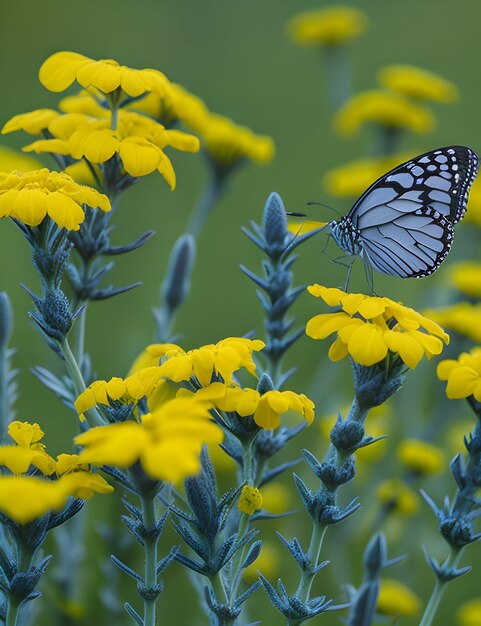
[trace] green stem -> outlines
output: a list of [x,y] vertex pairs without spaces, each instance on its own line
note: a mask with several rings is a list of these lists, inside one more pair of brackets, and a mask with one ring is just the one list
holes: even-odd
[[[312,567],[316,567],[319,563],[320,556],[324,538],[328,527],[318,525],[314,521],[311,536],[309,547],[309,558],[312,564]],[[314,578],[314,575],[310,574],[303,569],[296,595],[302,602],[307,602],[309,598]]]
[[[418,626],[431,626],[432,623],[445,591],[448,581],[442,581],[437,578],[434,588],[421,620]],[[444,565],[446,567],[456,567],[461,557],[462,549],[458,550],[452,549]]]
[[80,302],[78,307],[85,306],[77,319],[76,355],[76,359],[79,364],[82,364],[85,352],[86,319],[87,313],[87,308],[88,302]]
[[341,46],[331,46],[323,48],[323,52],[325,71],[327,78],[328,89],[332,110],[335,111],[341,107],[351,96],[352,89],[350,71],[348,66],[345,47]]
[[[32,570],[35,557],[37,550],[32,552],[30,549],[25,549],[25,546],[18,540],[14,539],[16,546],[16,562],[17,572],[20,574],[28,574]],[[25,597],[21,598],[16,595],[12,598],[7,592],[6,597],[6,615],[5,626],[22,626],[22,623],[19,619],[21,609],[26,599]]]
[[[158,534],[155,532],[149,533],[149,531],[154,531],[157,521],[155,507],[155,495],[153,496],[141,496],[141,503],[143,519],[143,524],[148,533],[144,540],[144,552],[145,556],[144,573],[144,583],[146,590],[155,590],[157,583],[157,556]],[[144,626],[155,626],[156,622],[156,599],[150,599],[144,598],[144,611],[143,622]]]
[[194,211],[191,216],[188,227],[186,232],[191,234],[194,238],[198,237],[213,207],[224,191],[225,186],[222,180],[212,175],[210,180],[206,186],[202,195]]
[[[66,366],[75,390],[76,394],[80,395],[86,388],[79,366],[71,349],[67,338],[66,337],[56,345],[58,345],[65,360]],[[96,408],[92,408],[84,414],[90,426],[91,427],[104,425],[104,422],[101,417]]]
[[8,396],[8,377],[9,369],[8,348],[6,344],[2,344],[0,347],[0,440],[3,444],[6,441],[8,426],[10,422],[10,412],[9,410],[10,404]]

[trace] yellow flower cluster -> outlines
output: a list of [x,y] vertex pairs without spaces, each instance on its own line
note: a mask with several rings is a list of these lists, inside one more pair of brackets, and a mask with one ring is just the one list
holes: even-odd
[[481,342],[481,304],[472,304],[468,302],[460,302],[455,304],[435,309],[429,309],[424,313],[441,325],[462,335],[476,342]]
[[[0,465],[5,469],[0,477],[0,510],[17,522],[25,524],[49,512],[61,509],[66,503],[69,497],[88,499],[95,493],[109,493],[114,490],[100,475],[91,473],[87,464],[76,455],[60,454],[56,461],[46,453],[44,445],[40,442],[44,435],[39,425],[16,421],[9,424],[8,433],[16,445],[7,445],[0,447]],[[37,469],[35,476],[27,474],[31,466]],[[6,474],[5,470],[9,470],[12,474]]]
[[389,352],[397,355],[410,368],[415,368],[424,355],[429,359],[442,352],[443,343],[449,343],[449,337],[438,324],[410,308],[384,297],[368,296],[361,294],[351,294],[335,288],[329,288],[319,285],[313,285],[307,289],[314,297],[321,297],[330,307],[341,307],[336,312],[317,315],[309,321],[306,327],[306,334],[314,339],[323,339],[336,332],[338,336],[329,351],[329,356],[334,362],[348,355],[356,362],[365,366],[371,366],[385,359]]
[[371,184],[383,175],[401,163],[408,160],[412,155],[410,152],[388,157],[368,158],[355,161],[329,171],[324,177],[323,182],[326,189],[332,195],[343,197],[352,197],[356,198],[362,194]]
[[9,174],[0,173],[0,217],[12,217],[29,226],[37,226],[44,220],[47,215],[61,228],[65,228],[69,230],[78,230],[85,217],[82,204],[105,211],[110,211],[111,207],[108,198],[94,189],[77,184],[71,177],[64,173],[52,172],[45,168],[24,173],[14,171]]
[[399,93],[411,99],[416,100],[436,101],[444,103],[451,103],[458,99],[459,92],[456,86],[452,83],[432,72],[414,66],[402,65],[390,65],[381,69],[378,74],[378,80],[381,85],[386,88]]
[[347,6],[339,5],[322,9],[304,12],[292,18],[288,24],[288,31],[293,41],[301,45],[330,46],[344,44],[360,36],[367,29],[367,19],[364,13],[357,9]]
[[[211,113],[202,101],[179,85],[170,82],[161,72],[151,69],[138,70],[121,65],[115,60],[95,60],[74,52],[61,51],[52,55],[41,66],[39,76],[42,83],[48,90],[62,92],[76,82],[84,88],[79,94],[65,97],[59,104],[62,114],[53,109],[39,109],[15,116],[4,125],[2,132],[7,133],[22,130],[32,135],[44,134],[43,138],[25,147],[23,150],[67,156],[78,163],[84,158],[96,169],[117,154],[125,173],[135,178],[147,175],[157,170],[174,190],[176,183],[175,170],[164,149],[171,148],[182,151],[197,152],[200,146],[198,137],[179,130],[169,130],[164,124],[171,126],[181,121],[202,138],[205,151],[215,163],[225,169],[230,169],[243,159],[265,164],[273,158],[274,144],[270,137],[258,135],[222,116]],[[69,166],[70,172],[86,180],[86,167],[76,168],[75,164]],[[103,177],[99,169],[98,178]]]
[[243,368],[255,376],[256,369],[252,353],[265,347],[263,341],[232,337],[187,352],[175,344],[151,344],[134,362],[129,376],[125,379],[113,378],[108,381],[95,381],[76,399],[75,406],[80,415],[99,404],[108,406],[115,402],[135,405],[141,398],[146,397],[151,412],[163,406],[168,399],[194,396],[189,391],[169,385],[169,381],[176,383],[191,381],[202,387],[195,393],[195,397],[220,411],[235,412],[242,417],[252,416],[258,426],[268,429],[278,428],[281,416],[288,411],[298,412],[310,425],[314,417],[314,404],[305,395],[287,391],[270,390],[262,394],[255,389],[243,388],[233,382],[233,373]]
[[49,124],[48,129],[53,138],[40,140],[24,147],[24,151],[44,152],[68,155],[77,160],[85,157],[90,163],[97,164],[104,163],[118,153],[125,170],[132,177],[146,176],[156,170],[160,172],[173,190],[175,186],[175,172],[171,162],[163,150],[169,146],[181,151],[194,152],[199,151],[199,140],[192,135],[176,130],[166,130],[163,126],[144,116],[131,112],[120,110],[116,129],[111,128],[111,119],[97,119],[78,113],[66,114],[56,118]]
[[431,475],[439,473],[444,469],[446,461],[445,456],[442,450],[436,446],[425,441],[413,439],[406,439],[397,447],[397,456],[405,467],[409,470],[419,475]]
[[437,370],[437,375],[440,380],[447,381],[446,394],[449,399],[457,399],[466,398],[472,395],[479,402],[481,402],[481,347],[475,347],[468,353],[462,353],[457,360],[453,359],[444,360],[439,363]]
[[435,118],[428,109],[417,103],[411,101],[401,94],[377,89],[363,92],[354,95],[344,104],[334,117],[334,128],[340,135],[349,136],[356,134],[365,123],[374,123],[390,129],[405,129],[418,134],[424,134],[430,132],[435,127]]

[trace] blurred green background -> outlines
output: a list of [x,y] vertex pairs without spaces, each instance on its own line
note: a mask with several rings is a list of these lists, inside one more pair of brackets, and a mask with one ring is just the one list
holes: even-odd
[[[274,139],[278,153],[269,166],[248,165],[233,177],[230,192],[220,200],[200,238],[191,294],[178,318],[177,328],[184,336],[182,347],[189,348],[253,330],[263,337],[261,311],[251,283],[238,269],[240,262],[258,272],[261,257],[239,228],[252,220],[259,221],[266,196],[274,190],[280,193],[289,211],[306,211],[305,202],[315,199],[347,212],[350,203],[329,196],[321,189],[321,176],[329,169],[364,156],[364,138],[340,139],[333,133],[318,51],[296,47],[285,35],[286,21],[299,11],[320,7],[323,3],[280,0],[221,2],[217,0],[112,1],[84,0],[78,3],[53,0],[43,3],[28,0],[1,6],[0,35],[1,120],[34,108],[55,107],[59,97],[46,91],[37,80],[38,67],[49,54],[59,50],[74,50],[95,58],[113,58],[132,67],[156,67],[203,99],[211,109]],[[481,4],[470,0],[402,1],[369,0],[351,4],[365,10],[371,23],[368,32],[349,47],[355,90],[375,87],[377,69],[388,63],[414,64],[438,73],[458,85],[462,97],[456,104],[433,106],[439,123],[433,134],[408,138],[402,148],[423,151],[453,143],[480,149],[481,89],[474,69],[481,55]],[[142,249],[118,260],[111,282],[122,285],[142,279],[143,285],[130,293],[89,307],[87,345],[100,378],[124,374],[139,351],[152,340],[154,329],[150,308],[158,303],[160,284],[173,241],[182,233],[205,180],[204,164],[199,156],[176,153],[171,155],[179,181],[173,194],[157,173],[144,179],[124,196],[115,219],[114,244],[128,242],[150,228],[158,235]],[[37,363],[60,373],[59,364],[27,319],[30,301],[19,285],[20,281],[35,291],[38,283],[30,265],[28,247],[14,226],[6,221],[0,227],[0,289],[9,293],[15,310],[15,365],[21,369],[18,419],[38,421],[46,428],[48,445],[55,451],[69,450],[76,425],[70,413],[50,396],[28,371]],[[296,390],[310,393],[324,414],[349,399],[351,386],[347,363],[328,364],[321,344],[302,338],[289,354],[289,364],[300,365],[292,384]],[[466,256],[465,236],[479,250],[473,226],[461,224],[449,260],[438,273],[425,280],[404,281],[375,275],[376,291],[420,309],[447,299],[447,265]],[[342,284],[344,272],[329,261],[338,253],[330,247],[330,256],[322,255],[324,241],[318,236],[303,246],[297,266],[296,283]],[[420,560],[420,572],[404,569],[404,579],[414,585],[426,578],[421,594],[426,598],[434,576]],[[305,294],[294,309],[301,324],[320,309],[319,303]],[[415,376],[399,395],[400,415],[417,391]],[[427,395],[445,393],[430,364]],[[189,625],[189,606],[169,608],[168,614]],[[29,140],[20,133],[3,138],[6,145],[19,148]],[[476,575],[470,577],[471,592],[458,582],[454,594],[474,595]],[[332,218],[321,206],[308,208],[313,219]],[[358,268],[353,286],[366,289],[362,268]],[[337,571],[336,581],[349,580],[350,564]],[[402,530],[405,547],[416,524]],[[327,624],[340,623],[334,615],[318,619]],[[432,542],[442,556],[441,541],[434,535]],[[342,542],[349,531],[349,523],[337,536]],[[435,535],[435,518],[424,521]],[[333,392],[332,383],[339,379],[343,384]],[[421,559],[419,544],[415,542],[416,559]],[[453,488],[445,475],[445,490]]]

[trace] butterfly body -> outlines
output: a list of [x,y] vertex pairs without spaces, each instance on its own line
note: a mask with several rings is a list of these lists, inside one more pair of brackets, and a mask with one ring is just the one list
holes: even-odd
[[385,274],[404,278],[428,276],[436,270],[446,257],[451,247],[454,233],[454,225],[464,216],[470,188],[478,172],[479,160],[475,152],[469,148],[460,146],[451,146],[429,152],[400,165],[373,183],[355,203],[347,215],[338,220],[330,222],[330,232],[339,247],[349,254],[358,255],[375,270]]

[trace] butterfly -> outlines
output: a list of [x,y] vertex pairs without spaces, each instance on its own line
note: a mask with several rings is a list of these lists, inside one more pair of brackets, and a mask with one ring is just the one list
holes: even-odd
[[454,234],[454,226],[465,214],[469,192],[478,172],[479,164],[478,155],[468,147],[450,146],[425,153],[396,167],[373,183],[354,204],[348,214],[339,219],[329,222],[330,234],[341,249],[351,255],[359,255],[365,264],[384,274],[402,278],[425,277],[437,270],[450,251]]

